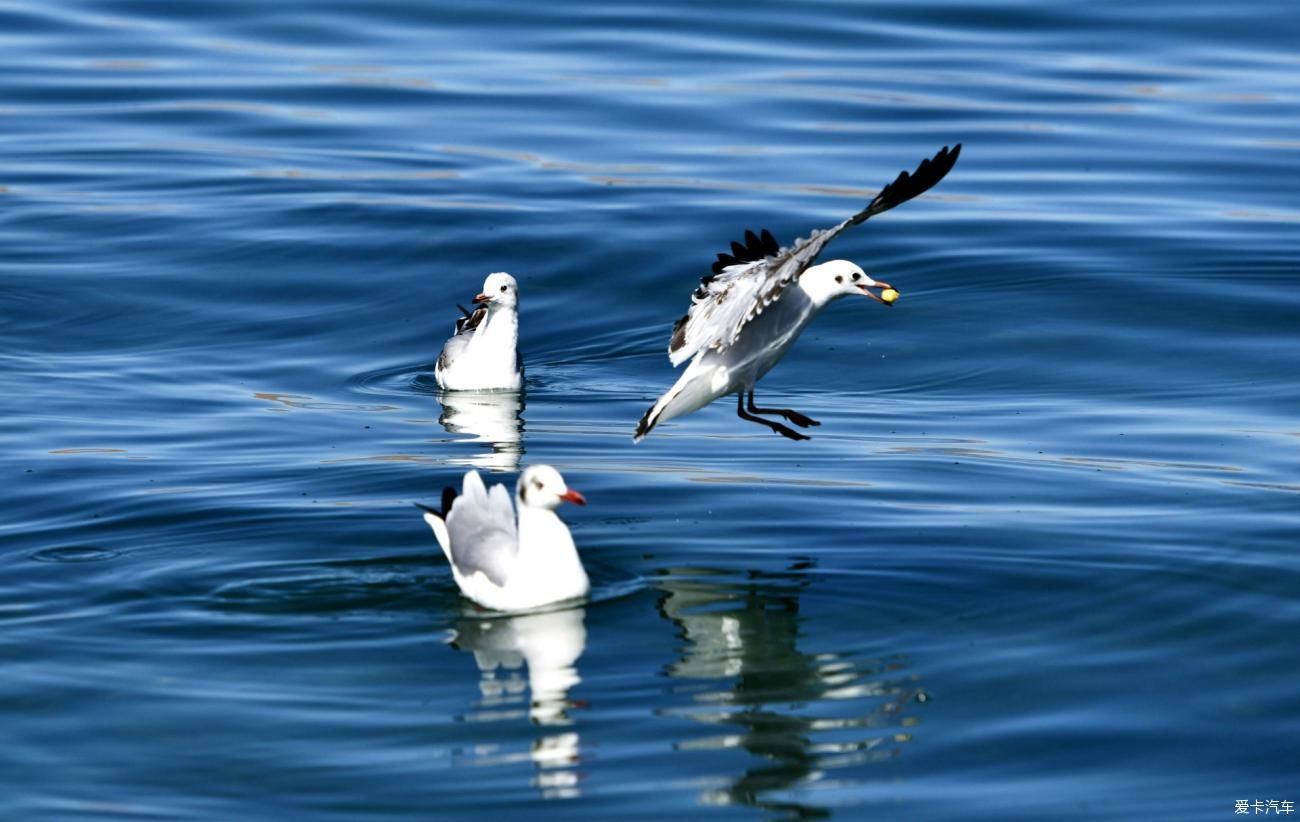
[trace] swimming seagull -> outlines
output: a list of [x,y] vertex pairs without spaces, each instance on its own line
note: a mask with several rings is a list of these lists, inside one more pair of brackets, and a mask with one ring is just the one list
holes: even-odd
[[450,390],[517,390],[522,386],[523,369],[517,349],[518,329],[518,307],[517,284],[512,275],[502,272],[487,275],[481,292],[475,296],[476,309],[472,312],[459,305],[464,316],[456,320],[455,333],[445,344],[436,363],[435,374],[439,387]]
[[694,358],[674,386],[659,398],[639,422],[633,441],[642,440],[659,422],[693,412],[720,397],[736,393],[738,416],[764,425],[791,439],[802,440],[810,437],[758,414],[778,415],[800,427],[817,426],[819,422],[790,409],[760,408],[754,404],[754,384],[779,361],[807,324],[830,302],[845,295],[862,294],[888,306],[898,294],[876,295],[870,288],[893,289],[888,283],[872,279],[858,265],[843,259],[812,266],[824,246],[846,229],[920,195],[938,183],[953,168],[962,147],[958,144],[922,161],[913,173],[904,172],[878,193],[865,209],[827,230],[820,230],[784,249],[766,229],[759,236],[747,230],[744,245],[733,241],[730,254],[721,254],[693,294],[689,311],[674,324],[668,355],[674,367]]
[[568,488],[559,471],[547,465],[532,465],[521,474],[516,487],[517,519],[504,484],[496,484],[488,491],[476,470],[465,473],[460,497],[451,486],[443,490],[441,511],[417,503],[449,561],[457,584],[466,597],[487,608],[505,611],[527,609],[586,595],[591,586],[568,529],[554,512],[562,501],[585,505],[585,498],[577,491]]

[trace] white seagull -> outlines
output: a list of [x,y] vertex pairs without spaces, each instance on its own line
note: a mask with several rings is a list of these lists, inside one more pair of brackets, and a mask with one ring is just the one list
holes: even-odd
[[[858,265],[843,259],[812,266],[824,246],[846,229],[920,195],[938,183],[953,168],[961,148],[960,143],[950,150],[946,146],[930,159],[923,160],[912,174],[904,170],[860,212],[827,230],[817,231],[783,249],[766,229],[759,236],[747,230],[744,245],[733,241],[730,254],[718,254],[718,259],[692,295],[690,310],[675,323],[668,352],[674,367],[694,357],[675,385],[659,398],[640,420],[633,441],[642,440],[659,422],[693,412],[720,397],[736,393],[738,415],[794,440],[809,439],[806,435],[756,414],[778,415],[800,427],[817,426],[819,422],[790,409],[759,408],[754,405],[754,384],[779,361],[809,322],[829,303],[842,296],[859,293],[889,306],[898,295],[888,283],[872,279]],[[868,289],[875,287],[884,288],[883,297]]]
[[498,483],[489,491],[476,471],[467,471],[459,498],[451,486],[443,490],[441,511],[417,504],[449,561],[457,584],[466,597],[487,608],[504,611],[528,609],[586,595],[591,587],[568,528],[554,512],[562,501],[585,505],[585,498],[577,491],[568,488],[559,472],[548,465],[533,465],[520,474],[516,489],[517,519],[505,486]]
[[486,276],[482,292],[473,298],[478,307],[472,312],[459,306],[464,315],[456,320],[455,333],[443,346],[434,373],[439,387],[449,390],[517,390],[522,386],[523,374],[522,363],[517,350],[518,330],[518,306],[517,283],[509,273],[497,272]]

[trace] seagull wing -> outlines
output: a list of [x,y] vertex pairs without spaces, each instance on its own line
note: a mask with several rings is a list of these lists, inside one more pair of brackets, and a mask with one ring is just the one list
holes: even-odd
[[478,307],[472,312],[462,306],[457,306],[464,314],[455,321],[455,334],[447,340],[439,356],[437,367],[444,370],[448,368],[460,355],[473,337],[475,331],[486,316],[488,310],[484,307]]
[[488,491],[477,471],[470,471],[465,476],[461,496],[456,498],[446,518],[447,529],[450,537],[450,557],[457,570],[465,577],[481,571],[493,583],[500,586],[505,584],[518,551],[518,539],[515,515],[509,494],[504,485],[495,485]]
[[458,304],[457,306],[461,311],[463,315],[455,321],[455,333],[458,335],[477,329],[487,314],[487,306],[478,306],[472,311]]
[[932,158],[922,160],[914,172],[903,171],[861,211],[831,228],[817,231],[787,248],[779,248],[771,234],[765,230],[759,236],[747,230],[744,245],[733,241],[730,254],[719,254],[712,273],[704,277],[693,295],[689,311],[674,324],[668,355],[673,365],[678,365],[705,349],[724,350],[734,343],[744,326],[780,297],[785,287],[812,265],[823,248],[844,230],[916,197],[936,185],[953,167],[962,148],[959,144],[950,149],[946,146]]

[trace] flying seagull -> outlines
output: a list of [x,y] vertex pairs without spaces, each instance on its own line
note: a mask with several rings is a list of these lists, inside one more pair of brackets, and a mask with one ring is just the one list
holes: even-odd
[[472,312],[460,306],[463,316],[456,321],[454,334],[445,344],[436,363],[435,376],[439,387],[449,390],[518,390],[522,384],[523,370],[517,349],[518,329],[518,306],[517,283],[509,273],[497,272],[486,276],[482,292],[475,296],[476,309]]
[[549,465],[533,465],[519,476],[516,490],[517,518],[505,486],[497,483],[489,492],[477,471],[466,472],[459,497],[451,486],[443,490],[441,511],[417,503],[451,565],[454,579],[466,597],[487,608],[504,611],[528,609],[586,595],[591,587],[568,528],[554,512],[563,501],[585,506],[585,498],[578,492],[568,488],[560,473]]
[[[659,422],[693,412],[720,397],[736,393],[738,415],[797,441],[809,437],[760,414],[778,415],[801,428],[820,424],[795,410],[756,407],[754,400],[754,384],[779,361],[809,322],[832,300],[852,294],[866,295],[888,306],[898,296],[889,284],[869,277],[858,265],[844,259],[812,265],[823,248],[841,232],[924,193],[938,183],[953,168],[962,147],[958,144],[922,161],[913,173],[901,172],[893,182],[883,188],[863,210],[836,225],[782,249],[766,229],[757,235],[747,230],[744,244],[732,242],[730,254],[722,253],[693,293],[689,311],[674,324],[668,352],[673,366],[692,360],[675,384],[652,405],[639,422],[633,441],[642,440]],[[879,296],[870,288],[884,289]]]

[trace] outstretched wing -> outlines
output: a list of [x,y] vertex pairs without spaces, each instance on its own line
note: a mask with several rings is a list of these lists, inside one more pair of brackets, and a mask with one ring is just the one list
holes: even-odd
[[785,287],[813,264],[825,245],[846,229],[918,196],[936,185],[953,167],[962,148],[959,144],[950,149],[946,146],[933,157],[922,161],[914,172],[903,171],[861,211],[831,228],[818,231],[784,249],[778,248],[771,234],[764,230],[760,237],[747,230],[745,245],[733,242],[730,254],[719,254],[712,273],[704,277],[692,296],[692,303],[686,314],[675,323],[669,347],[669,358],[676,366],[708,347],[723,351],[736,340],[744,326],[780,296]]
[[460,497],[455,498],[453,506],[446,516],[446,524],[450,539],[450,558],[461,575],[468,576],[481,571],[496,585],[504,585],[518,550],[518,540],[515,516],[509,494],[504,485],[494,485],[489,493],[477,471],[470,471],[465,476]]

